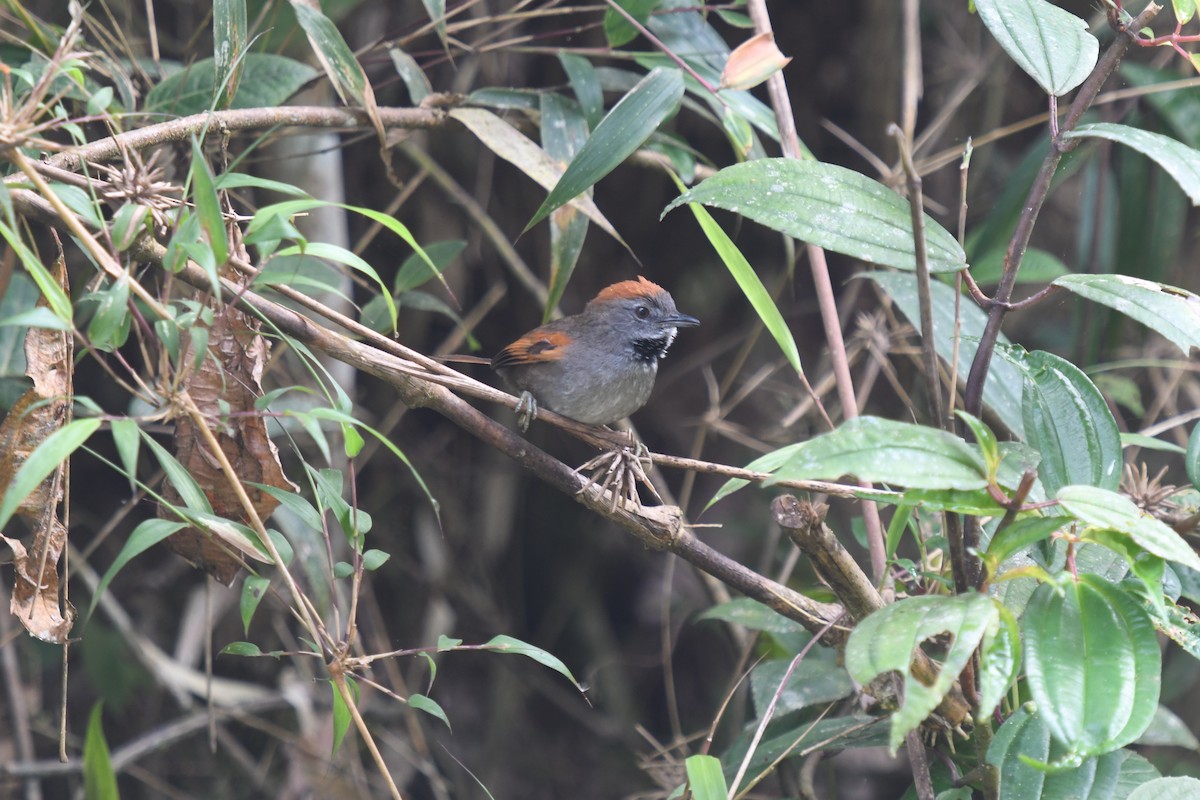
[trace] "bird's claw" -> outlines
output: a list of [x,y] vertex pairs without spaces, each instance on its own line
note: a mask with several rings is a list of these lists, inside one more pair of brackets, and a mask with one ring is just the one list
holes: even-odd
[[619,501],[639,510],[642,506],[637,487],[638,483],[644,484],[658,501],[663,501],[647,477],[643,463],[652,464],[648,449],[643,443],[631,441],[631,445],[618,447],[600,454],[574,470],[578,474],[588,473],[588,482],[580,491],[585,491],[594,486],[598,488],[601,497],[607,492],[610,499],[609,512],[614,512]]
[[528,391],[522,391],[515,409],[520,432],[526,433],[530,425],[536,418],[538,410],[536,400],[532,394]]

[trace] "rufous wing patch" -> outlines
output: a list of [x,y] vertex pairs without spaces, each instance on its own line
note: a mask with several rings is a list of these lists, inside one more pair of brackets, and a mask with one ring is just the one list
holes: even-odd
[[562,358],[571,342],[570,336],[563,331],[544,331],[536,329],[502,349],[492,360],[493,369],[532,363],[558,360]]

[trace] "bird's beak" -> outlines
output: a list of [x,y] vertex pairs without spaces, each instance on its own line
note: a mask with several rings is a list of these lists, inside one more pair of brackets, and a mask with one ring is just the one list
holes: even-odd
[[676,327],[683,327],[698,326],[701,321],[691,316],[677,313],[662,320],[664,324]]

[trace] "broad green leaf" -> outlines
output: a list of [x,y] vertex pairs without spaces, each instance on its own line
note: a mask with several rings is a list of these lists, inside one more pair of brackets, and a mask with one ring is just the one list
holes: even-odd
[[1096,65],[1099,48],[1099,41],[1088,32],[1087,22],[1045,0],[975,0],[975,6],[983,22],[1006,53],[1050,95],[1061,96],[1081,84]]
[[720,761],[715,757],[708,755],[692,755],[685,760],[685,765],[691,797],[695,800],[727,800],[727,788]]
[[157,518],[152,518],[139,523],[131,533],[115,559],[104,574],[93,593],[88,612],[89,618],[100,597],[111,582],[130,560],[178,531],[188,527],[188,523]]
[[781,479],[836,479],[844,475],[853,475],[863,481],[915,488],[968,490],[984,488],[987,483],[985,466],[978,450],[952,434],[934,428],[866,416],[847,421],[835,430],[801,443],[768,483]]
[[[397,272],[393,282],[393,293],[399,295],[421,286],[431,278],[429,267],[417,254],[412,254],[405,259]],[[443,273],[466,247],[467,242],[463,240],[449,240],[434,242],[424,246],[424,250],[439,272]]]
[[[629,43],[639,35],[638,30],[629,22],[625,16],[610,6],[606,9],[603,24],[605,34],[610,48],[619,48]],[[659,0],[617,0],[618,4],[641,24],[645,25],[649,18],[650,14],[658,4]]]
[[976,713],[976,719],[981,720],[989,718],[1018,676],[1021,664],[1021,646],[1019,630],[1015,616],[1006,606],[996,603],[995,608],[999,615],[999,625],[985,633],[979,652],[979,706]]
[[689,208],[693,213],[702,230],[768,331],[780,347],[785,357],[799,376],[804,375],[797,346],[793,335],[777,305],[751,265],[734,242],[702,205],[695,203],[688,203]]
[[828,703],[848,696],[854,692],[855,688],[845,670],[831,661],[811,657],[811,652],[809,657],[797,664],[784,686],[780,687],[791,662],[790,658],[767,660],[756,666],[751,674],[751,692],[755,713],[761,717],[766,711],[772,700],[778,695],[774,711],[774,718],[780,718],[788,713],[820,703]]
[[[1191,147],[1200,147],[1200,97],[1192,88],[1180,88],[1172,91],[1156,91],[1148,94],[1139,100],[1149,104],[1169,127],[1174,135]],[[1124,61],[1120,68],[1121,75],[1134,85],[1143,87],[1179,81],[1179,72],[1168,69],[1156,69],[1136,62]]]
[[90,192],[80,187],[61,183],[51,183],[50,187],[69,209],[74,212],[94,227],[98,228],[103,226],[103,219],[96,200]]
[[[972,593],[956,596],[923,596],[902,599],[873,613],[860,622],[847,641],[845,656],[846,668],[855,680],[864,684],[885,672],[896,671],[904,676],[903,704],[892,716],[889,747],[894,754],[908,733],[916,728],[941,702],[989,630],[995,631],[1000,624],[999,614],[992,600],[985,595]],[[925,640],[944,633],[952,634],[953,639],[945,655],[942,666],[932,686],[926,686],[911,674],[910,667],[916,647]]]
[[[889,188],[861,174],[836,165],[785,158],[766,158],[727,167],[669,203],[662,215],[686,203],[696,202],[720,208],[742,215],[784,234],[861,260],[911,271],[916,268],[910,204]],[[934,272],[958,271],[967,266],[963,250],[950,233],[926,214],[925,221],[929,269]]]
[[1084,372],[1070,362],[1058,356],[1041,351],[1025,353],[1018,348],[1006,348],[1000,353],[1023,371],[1023,413],[1026,442],[1042,455],[1037,471],[1046,491],[1052,493],[1065,485],[1088,484],[1115,491],[1119,483],[1122,457],[1119,430],[1104,398]]
[[1179,346],[1186,356],[1193,347],[1200,347],[1200,296],[1176,287],[1124,275],[1102,274],[1074,274],[1057,279],[1053,283],[1084,297],[1112,308],[1144,324]]
[[559,61],[567,75],[577,100],[590,127],[595,126],[603,116],[603,93],[595,69],[590,61],[582,56],[561,49],[558,53]]
[[413,693],[407,699],[407,704],[411,707],[422,711],[438,719],[444,723],[448,729],[452,728],[443,708],[437,702],[426,696],[418,693]]
[[218,89],[225,86],[214,104],[217,108],[227,108],[236,96],[241,77],[242,61],[247,43],[248,30],[246,0],[213,0],[213,31],[215,82]]
[[1195,750],[1200,750],[1200,741],[1189,728],[1187,723],[1164,705],[1159,705],[1150,725],[1135,743],[1144,746],[1175,746]]
[[198,142],[193,140],[190,178],[192,186],[192,197],[199,220],[218,267],[226,262],[229,254],[225,228],[225,222],[208,163]]
[[483,648],[497,652],[524,655],[560,673],[577,686],[579,685],[568,668],[561,660],[544,650],[507,635],[497,635],[487,642]]
[[1048,773],[1034,765],[1057,762],[1068,755],[1063,746],[1052,739],[1042,714],[1034,712],[1034,703],[1026,703],[1008,718],[996,733],[987,754],[987,761],[1000,769],[1000,800],[1116,800],[1127,797],[1131,788],[1158,775],[1157,771],[1142,757],[1128,750],[1118,750],[1084,760],[1077,767],[1062,769]]
[[1078,126],[1075,130],[1065,134],[1065,138],[1100,138],[1126,145],[1150,158],[1160,165],[1179,185],[1189,197],[1194,205],[1200,205],[1200,152],[1168,136],[1116,123],[1092,123]]
[[[1059,258],[1048,252],[1035,248],[1028,248],[1023,256],[1017,278],[1017,283],[1048,283],[1070,272]],[[971,262],[971,275],[979,285],[997,284],[1000,280],[1003,272],[1004,247],[991,250]]]
[[[577,262],[588,230],[588,219],[572,205],[566,205],[554,211],[550,217],[551,242],[549,291],[543,314],[543,322],[549,321],[560,300]],[[547,93],[542,96],[540,123],[541,141],[546,153],[565,167],[577,154],[588,138],[588,124],[578,103],[555,93]]]
[[1026,654],[1025,667],[1027,687],[1051,732],[1071,756],[1086,757],[1113,751],[1136,740],[1150,723],[1158,704],[1161,679],[1161,657],[1152,621],[1137,599],[1119,587],[1092,573],[1076,577],[1065,572],[1057,583],[1045,583],[1036,589],[1022,618]]
[[390,554],[384,551],[377,549],[369,549],[363,553],[363,565],[365,570],[370,571],[375,571],[390,559]]
[[[279,107],[302,86],[319,74],[313,67],[290,58],[264,53],[246,53],[242,59],[241,76],[237,91],[229,107],[234,108]],[[184,116],[205,111],[211,106],[217,84],[215,80],[215,63],[213,59],[202,59],[173,74],[154,86],[145,97],[146,112],[169,113]]]
[[262,576],[247,574],[244,580],[243,588],[240,600],[240,613],[244,628],[244,633],[248,634],[249,625],[270,584],[270,579]]
[[[751,757],[746,774],[753,777],[774,766],[776,762],[790,756],[798,756],[810,749],[823,749],[834,750],[855,747],[877,747],[887,743],[886,717],[862,716],[826,717],[815,722],[805,719],[782,721],[768,729],[768,734],[759,743]],[[751,737],[758,723],[755,719],[722,756],[727,766],[725,772],[727,780],[733,779],[748,750]]]
[[109,749],[102,727],[102,703],[98,703],[91,709],[84,745],[83,765],[85,797],[89,800],[119,800],[118,787]]
[[[773,472],[784,464],[799,450],[804,443],[803,442],[787,446],[766,454],[746,465],[745,469],[760,472]],[[706,509],[730,494],[748,485],[751,481],[735,478],[727,481],[716,493],[706,506]]]
[[1172,528],[1139,508],[1128,498],[1115,492],[1087,485],[1066,486],[1058,491],[1057,498],[1064,509],[1084,523],[1095,528],[1111,530],[1128,536],[1143,549],[1162,558],[1200,571],[1200,558],[1188,543]]
[[677,111],[684,91],[682,74],[678,69],[656,68],[619,101],[600,122],[572,161],[524,230],[529,230],[553,211],[584,192],[636,151],[664,121]]
[[3,492],[3,500],[0,504],[0,530],[4,529],[24,500],[100,427],[102,420],[95,418],[74,419],[46,437],[33,451],[20,466]]
[[1126,800],[1197,800],[1200,796],[1200,779],[1188,776],[1163,777],[1152,780],[1139,786],[1127,796]]
[[761,603],[750,598],[736,598],[711,607],[698,616],[696,620],[715,620],[740,625],[750,630],[769,632],[779,634],[794,634],[804,632],[803,627],[798,623],[785,617]]
[[1193,428],[1189,438],[1185,459],[1186,472],[1193,487],[1200,488],[1200,423],[1197,423]]
[[374,97],[364,71],[339,31],[330,19],[322,13],[319,3],[314,0],[289,0],[298,22],[305,32],[314,53],[343,103],[363,107],[374,105]]
[[1177,21],[1181,25],[1185,24],[1190,21],[1196,12],[1196,0],[1171,0]]
[[997,532],[988,543],[984,558],[998,566],[1010,557],[1033,544],[1046,539],[1069,522],[1063,517],[1028,517],[1014,522]]

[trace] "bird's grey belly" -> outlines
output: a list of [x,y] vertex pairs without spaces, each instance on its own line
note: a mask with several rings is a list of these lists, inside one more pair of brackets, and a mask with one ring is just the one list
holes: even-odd
[[581,422],[592,424],[607,424],[623,419],[645,405],[651,394],[655,379],[657,364],[646,364],[628,372],[623,377],[600,384],[588,381],[573,381],[552,401],[543,403],[551,410]]

